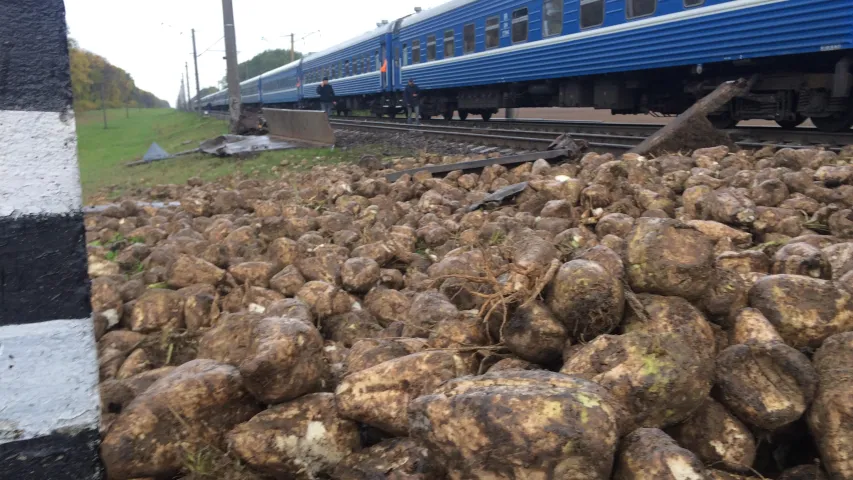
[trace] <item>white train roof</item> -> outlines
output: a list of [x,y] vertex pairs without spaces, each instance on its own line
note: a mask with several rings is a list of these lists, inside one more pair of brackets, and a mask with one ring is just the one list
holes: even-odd
[[401,24],[401,28],[405,28],[427,20],[448,12],[465,5],[471,4],[476,2],[479,0],[452,0],[440,5],[409,16],[404,19]]
[[392,31],[395,22],[390,22],[387,24],[381,25],[373,30],[331,47],[325,50],[304,57],[305,62],[313,61],[323,57],[371,39],[375,38]]

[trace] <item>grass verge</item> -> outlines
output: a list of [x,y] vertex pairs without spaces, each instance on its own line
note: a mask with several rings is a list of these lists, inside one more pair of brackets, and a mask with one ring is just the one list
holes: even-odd
[[265,152],[242,159],[213,157],[201,154],[195,154],[136,167],[125,167],[127,163],[141,158],[152,143],[156,142],[171,154],[192,149],[202,141],[226,133],[227,123],[219,118],[201,118],[194,114],[167,109],[130,110],[128,119],[125,110],[108,110],[108,129],[104,129],[102,111],[85,112],[77,116],[79,158],[84,199],[87,204],[100,204],[126,196],[133,196],[145,188],[159,184],[177,184],[186,182],[190,177],[199,177],[208,181],[235,174],[263,178],[277,177],[283,167],[292,170],[308,169],[315,165],[334,164],[356,160],[366,153],[375,153],[376,148],[369,146],[346,149],[306,149]]

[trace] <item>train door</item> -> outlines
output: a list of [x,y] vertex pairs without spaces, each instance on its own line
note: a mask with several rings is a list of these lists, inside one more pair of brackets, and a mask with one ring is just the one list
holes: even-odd
[[380,73],[381,85],[381,90],[386,92],[387,88],[387,77],[386,73],[388,69],[386,53],[386,46],[383,40],[380,52],[377,53],[377,57],[376,61],[377,65],[377,69]]
[[399,43],[398,42],[395,46],[394,62],[393,63],[394,70],[393,77],[394,81],[394,85],[402,85],[401,70],[403,63],[403,52]]

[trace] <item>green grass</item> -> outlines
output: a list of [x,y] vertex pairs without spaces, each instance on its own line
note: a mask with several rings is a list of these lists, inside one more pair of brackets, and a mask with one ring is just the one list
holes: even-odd
[[[131,110],[129,120],[124,110],[108,110],[108,128],[104,129],[101,111],[86,112],[78,115],[77,122],[79,158],[84,197],[87,204],[110,201],[126,196],[135,196],[144,188],[159,184],[182,184],[192,177],[199,177],[207,181],[234,174],[262,178],[274,178],[284,169],[299,170],[318,165],[354,161],[366,153],[376,153],[375,149],[369,146],[350,149],[306,149],[265,152],[244,159],[218,158],[201,154],[195,154],[135,167],[126,167],[127,163],[140,159],[154,141],[171,154],[196,148],[201,141],[226,133],[227,123],[219,118],[201,118],[194,114],[166,109]],[[286,167],[280,166],[284,160]]]

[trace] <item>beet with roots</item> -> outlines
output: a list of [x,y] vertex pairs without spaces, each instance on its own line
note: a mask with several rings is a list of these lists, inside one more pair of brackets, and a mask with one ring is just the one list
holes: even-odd
[[598,263],[584,260],[574,260],[561,266],[552,282],[546,297],[547,305],[558,319],[564,323],[570,336],[581,341],[588,341],[599,335],[613,331],[621,321],[624,310],[624,294],[621,279],[613,275]]

